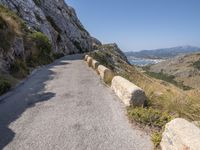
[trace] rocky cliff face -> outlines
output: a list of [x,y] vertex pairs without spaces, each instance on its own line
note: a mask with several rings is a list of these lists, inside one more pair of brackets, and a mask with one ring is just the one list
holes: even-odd
[[48,37],[52,44],[54,52],[62,52],[66,54],[76,53],[81,52],[89,51],[95,48],[95,46],[100,44],[100,42],[94,38],[90,36],[90,35],[85,29],[77,17],[74,9],[66,4],[63,0],[0,0],[0,4],[4,5],[13,11],[21,17],[29,27],[42,32]]
[[45,65],[50,63],[54,60],[64,55],[91,51],[97,48],[101,43],[96,39],[90,36],[81,23],[76,15],[75,10],[69,6],[62,0],[0,0],[0,95],[6,92],[11,86],[16,84],[20,80],[26,77],[30,72],[34,68],[38,66]]

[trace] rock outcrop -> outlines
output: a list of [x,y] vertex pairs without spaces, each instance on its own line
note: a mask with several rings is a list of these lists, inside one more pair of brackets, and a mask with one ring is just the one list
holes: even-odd
[[173,120],[166,125],[165,130],[162,137],[161,146],[162,150],[196,150],[200,149],[200,130],[198,127],[191,123],[185,120],[185,119],[178,118]]
[[85,29],[77,17],[74,9],[66,4],[63,0],[0,0],[0,4],[4,5],[13,11],[21,17],[29,27],[42,32],[48,37],[51,42],[53,46],[53,50],[56,52],[61,52],[65,54],[69,54],[74,53],[89,51],[95,48],[95,46],[102,44],[90,35]]

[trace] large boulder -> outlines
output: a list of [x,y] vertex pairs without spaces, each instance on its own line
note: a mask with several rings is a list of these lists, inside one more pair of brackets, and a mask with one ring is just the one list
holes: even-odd
[[173,120],[166,125],[165,130],[162,137],[161,146],[162,150],[200,150],[200,130],[198,127],[184,119],[178,118]]
[[146,96],[144,91],[140,88],[124,78],[120,76],[115,76],[112,81],[111,86],[111,87],[115,92],[117,96],[121,99],[126,106],[134,105],[135,106],[140,106],[144,105],[144,104],[146,100]]

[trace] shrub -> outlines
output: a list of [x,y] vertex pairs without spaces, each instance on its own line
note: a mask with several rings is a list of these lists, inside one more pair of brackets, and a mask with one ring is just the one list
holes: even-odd
[[29,70],[26,64],[23,60],[18,59],[14,61],[15,62],[11,64],[10,69],[10,73],[15,77],[20,79],[24,78],[29,74]]
[[6,21],[0,16],[0,42],[1,40],[0,45],[0,49],[1,47],[4,51],[8,51],[9,50],[11,46],[11,42],[14,36],[13,30],[12,32],[8,25]]
[[0,76],[0,95],[4,94],[5,93],[9,90],[10,90],[11,87],[11,83],[6,79],[4,77]]
[[41,5],[41,0],[33,0],[36,5],[39,6]]
[[147,108],[137,107],[135,108],[132,107],[128,108],[128,115],[131,121],[135,121],[144,125],[147,125],[151,127],[155,127],[161,129],[162,129],[163,126],[165,126],[165,124],[169,122],[172,118],[168,113],[164,112],[162,112],[159,110],[151,108]]
[[153,132],[151,136],[151,139],[154,144],[154,147],[157,148],[159,146],[162,139],[162,133],[160,132]]
[[165,74],[162,72],[158,72],[160,73],[146,71],[145,73],[150,76],[157,79],[165,81],[171,83],[180,88],[184,90],[191,90],[192,88],[183,84],[182,82],[178,82],[175,80],[175,76],[171,75]]
[[54,59],[58,59],[65,56],[64,55],[63,53],[54,53],[53,56]]
[[33,41],[34,43],[35,41],[37,52],[34,54],[30,54],[32,55],[28,57],[27,62],[29,65],[29,66],[33,67],[31,66],[43,65],[51,63],[53,61],[52,54],[52,47],[50,42],[49,41],[48,37],[43,34],[44,33],[39,32],[35,32],[30,35],[30,36]]
[[165,126],[168,122],[172,120],[172,116],[170,115],[166,112],[160,112],[162,111],[157,109],[151,108],[134,107],[130,107],[126,110],[128,110],[128,114],[129,118],[131,121],[135,121],[141,124],[146,125],[150,127],[151,127],[152,131],[154,131],[151,136],[151,139],[153,142],[156,149],[159,145],[161,141],[162,137],[162,132]]
[[199,70],[200,70],[200,60],[199,60],[195,62],[194,61],[193,66]]
[[115,64],[113,64],[112,60],[112,56],[110,54],[99,51],[95,51],[90,53],[89,54],[89,55],[99,62],[101,64],[107,67],[112,70],[116,69],[115,68]]

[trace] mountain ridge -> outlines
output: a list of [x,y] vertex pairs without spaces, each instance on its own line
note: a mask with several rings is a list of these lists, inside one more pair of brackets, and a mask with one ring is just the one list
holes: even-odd
[[168,48],[155,49],[151,50],[147,50],[135,51],[126,52],[124,53],[128,56],[133,56],[137,58],[141,58],[156,59],[166,59],[174,57],[181,54],[188,54],[194,52],[200,51],[200,48],[198,47],[187,45],[185,46],[180,46]]

